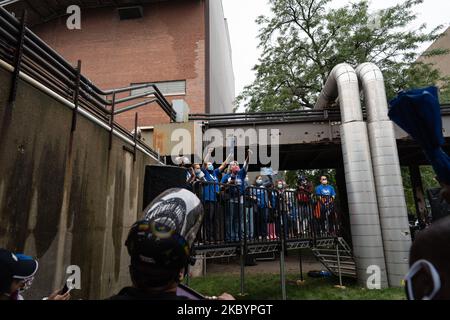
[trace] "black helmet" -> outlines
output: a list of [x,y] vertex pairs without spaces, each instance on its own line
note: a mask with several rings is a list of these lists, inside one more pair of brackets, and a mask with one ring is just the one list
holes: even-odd
[[144,212],[143,220],[139,221],[132,226],[126,244],[129,253],[131,257],[131,273],[141,278],[144,274],[147,279],[147,286],[155,287],[166,284],[172,280],[177,280],[181,269],[186,268],[191,261],[192,246],[203,220],[203,207],[197,196],[185,189],[170,189],[159,196],[150,204]]

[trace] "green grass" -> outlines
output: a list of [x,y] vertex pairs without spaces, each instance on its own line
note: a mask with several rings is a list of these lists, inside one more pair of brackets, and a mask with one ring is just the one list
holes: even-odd
[[[292,275],[287,276],[287,294],[289,300],[405,300],[404,288],[393,288],[381,290],[369,290],[359,287],[355,282],[348,280],[344,283],[345,289],[335,288],[338,283],[337,278],[320,279],[316,279],[305,277],[306,282],[300,286],[297,285],[298,276]],[[190,279],[190,286],[197,291],[209,296],[219,295],[224,292],[232,294],[239,300],[277,300],[281,299],[280,276],[268,274],[264,275],[246,275],[245,287],[246,297],[239,297],[240,289],[240,279],[239,275],[213,275],[202,278]]]

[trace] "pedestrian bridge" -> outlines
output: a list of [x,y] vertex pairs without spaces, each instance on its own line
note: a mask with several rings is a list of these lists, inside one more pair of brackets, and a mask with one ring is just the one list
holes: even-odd
[[[280,160],[279,170],[316,169],[335,168],[342,163],[342,154],[340,130],[341,120],[340,110],[324,110],[322,111],[301,111],[279,112],[248,114],[236,114],[210,115],[194,114],[189,117],[191,121],[201,122],[204,131],[211,129],[219,131],[224,139],[221,145],[227,145],[230,134],[237,133],[236,142],[237,148],[252,145],[252,132],[268,134],[267,139],[258,139],[258,145],[260,146],[274,141],[279,144]],[[403,166],[424,165],[428,164],[426,159],[420,147],[401,129],[394,124],[400,161]],[[442,105],[442,114],[444,134],[447,140],[446,151],[450,151],[450,105]],[[208,137],[204,137],[204,139],[208,142]]]
[[[270,154],[270,148],[274,152],[279,152],[278,166],[279,170],[322,169],[341,167],[342,163],[341,132],[340,134],[341,118],[340,110],[306,110],[301,111],[205,115],[207,114],[190,114],[188,123],[164,124],[142,129],[144,141],[166,159],[166,163],[171,164],[171,156],[177,156],[181,153],[192,157],[195,162],[200,162],[205,149],[210,145],[218,149],[223,148],[220,158],[224,158],[232,145],[239,149],[252,147],[255,151],[255,155]],[[394,124],[400,161],[402,166],[409,166],[428,165],[427,161],[420,147],[401,129]],[[444,149],[450,152],[450,105],[442,105],[442,114],[444,135],[448,142]],[[256,171],[260,168],[268,165],[268,156],[254,158],[251,167],[251,171]],[[180,146],[180,139],[190,139]],[[181,130],[179,134],[174,134],[177,130]],[[245,152],[240,152],[241,158]],[[264,152],[259,150],[265,148]]]
[[[130,227],[140,216],[144,203],[144,179],[147,166],[170,164],[170,156],[176,156],[177,135],[188,137],[185,155],[202,155],[205,146],[211,143],[218,145],[216,152],[228,145],[237,149],[270,147],[275,155],[279,151],[279,169],[343,168],[342,140],[339,131],[341,120],[339,112],[329,110],[253,114],[213,115],[192,115],[187,123],[175,123],[177,113],[155,86],[141,94],[131,94],[132,87],[103,91],[81,74],[81,63],[75,68],[66,61],[10,14],[0,7],[0,150],[0,246],[37,256],[44,271],[35,283],[36,297],[45,295],[49,282],[56,288],[63,282],[64,266],[75,264],[88,271],[82,279],[83,297],[102,298],[128,283],[128,257],[123,244]],[[333,223],[318,228],[311,215],[318,202],[311,201],[306,212],[293,200],[291,208],[274,206],[275,237],[267,239],[248,237],[238,230],[238,239],[216,239],[200,238],[195,247],[203,257],[209,258],[277,251],[282,259],[285,251],[307,247],[335,250],[335,255],[322,253],[325,264],[333,255],[341,275],[340,254],[351,260],[352,252],[343,239],[347,238],[337,223],[351,215],[354,219],[352,226],[359,232],[361,226],[378,226],[378,209],[374,193],[345,193],[345,182],[340,192],[354,201],[357,195],[364,203],[349,202],[353,209],[348,211],[343,200],[339,211],[326,206],[325,215],[332,217],[340,213]],[[137,120],[133,135],[113,121],[118,111],[135,109],[156,102],[174,122],[154,127],[139,138]],[[381,232],[371,235],[352,231],[353,252],[362,264],[356,266],[361,280],[367,275],[364,265],[368,260],[363,249],[373,247],[371,241],[381,241]],[[420,150],[401,130],[395,129],[402,164],[425,164]],[[442,107],[445,136],[450,138],[450,113],[447,105]],[[251,168],[255,170],[266,164],[259,156]],[[245,221],[246,211],[239,207],[237,217]],[[323,216],[320,208],[318,216]]]

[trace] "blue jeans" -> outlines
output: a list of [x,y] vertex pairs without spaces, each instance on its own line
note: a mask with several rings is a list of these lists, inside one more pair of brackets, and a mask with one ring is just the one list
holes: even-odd
[[246,216],[246,229],[247,239],[253,239],[254,237],[254,212],[253,207],[249,207],[251,208],[245,208]]
[[[242,218],[240,216],[243,211],[243,204],[236,200],[233,199],[227,202],[227,206],[225,222],[226,231],[225,236],[225,242],[239,242],[243,234],[244,223]],[[239,234],[240,231],[241,237]],[[239,223],[240,220],[240,225]]]
[[257,232],[256,236],[259,236],[265,238],[269,235],[268,234],[267,225],[269,217],[269,208],[265,207],[265,208],[258,207],[258,208],[257,212],[255,216]]

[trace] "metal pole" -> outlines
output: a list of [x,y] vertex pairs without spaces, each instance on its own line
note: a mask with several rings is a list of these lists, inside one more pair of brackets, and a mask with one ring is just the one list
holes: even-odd
[[133,159],[134,163],[136,161],[137,145],[137,141],[138,131],[137,133],[138,127],[138,113],[135,113],[135,123],[134,140]]
[[76,78],[74,92],[74,105],[72,121],[72,127],[71,129],[73,133],[76,129],[77,124],[77,120],[79,105],[80,88],[81,70],[81,60],[78,60],[76,74]]
[[339,241],[337,241],[336,244],[336,249],[337,259],[338,269],[339,281],[339,285],[342,289],[343,287],[342,278],[341,269],[340,258],[339,245]]
[[[285,231],[284,218],[283,214],[284,214],[283,210],[281,210],[281,214],[279,216],[280,220],[280,233],[281,231],[280,239],[281,243],[280,258],[280,272],[282,296],[282,300],[287,300],[286,285],[285,263]],[[278,205],[279,209],[282,209],[281,202],[281,198],[279,193],[277,193],[279,201]]]
[[245,285],[244,287],[245,281],[245,257],[244,248],[242,244],[241,246],[241,250],[240,269],[240,295],[243,296],[244,296],[245,292]]
[[[287,300],[286,285],[285,265],[285,259],[284,246],[282,243],[281,247],[280,256],[280,270],[281,286],[282,296],[282,300]],[[282,242],[283,244],[283,240],[281,240]]]
[[14,69],[12,77],[12,83],[10,91],[9,100],[9,107],[12,109],[14,106],[17,94],[18,83],[20,76],[20,72],[23,56],[23,51],[26,28],[27,12],[28,11],[24,10],[22,17],[20,33],[19,38],[18,45],[16,49],[16,53],[14,63]]
[[110,127],[111,129],[109,139],[109,150],[113,149],[112,148],[112,145],[114,129],[114,122],[115,110],[116,92],[114,92],[112,98],[112,102],[110,120]]
[[[240,277],[241,283],[241,290],[240,295],[243,296],[245,295],[245,271],[246,249],[246,217],[244,203],[243,203],[241,207],[240,199],[239,195],[238,202],[239,222],[238,220],[239,225],[238,229],[239,235],[241,239],[241,257],[240,261],[241,267],[241,273]],[[245,222],[244,223],[244,228],[243,233],[242,231],[242,226],[241,221]],[[242,232],[244,235],[242,236]],[[240,215],[243,214],[243,216]]]
[[415,205],[417,217],[423,222],[421,223],[427,223],[427,212],[425,198],[425,194],[421,177],[420,166],[410,166],[409,168],[412,187]]

